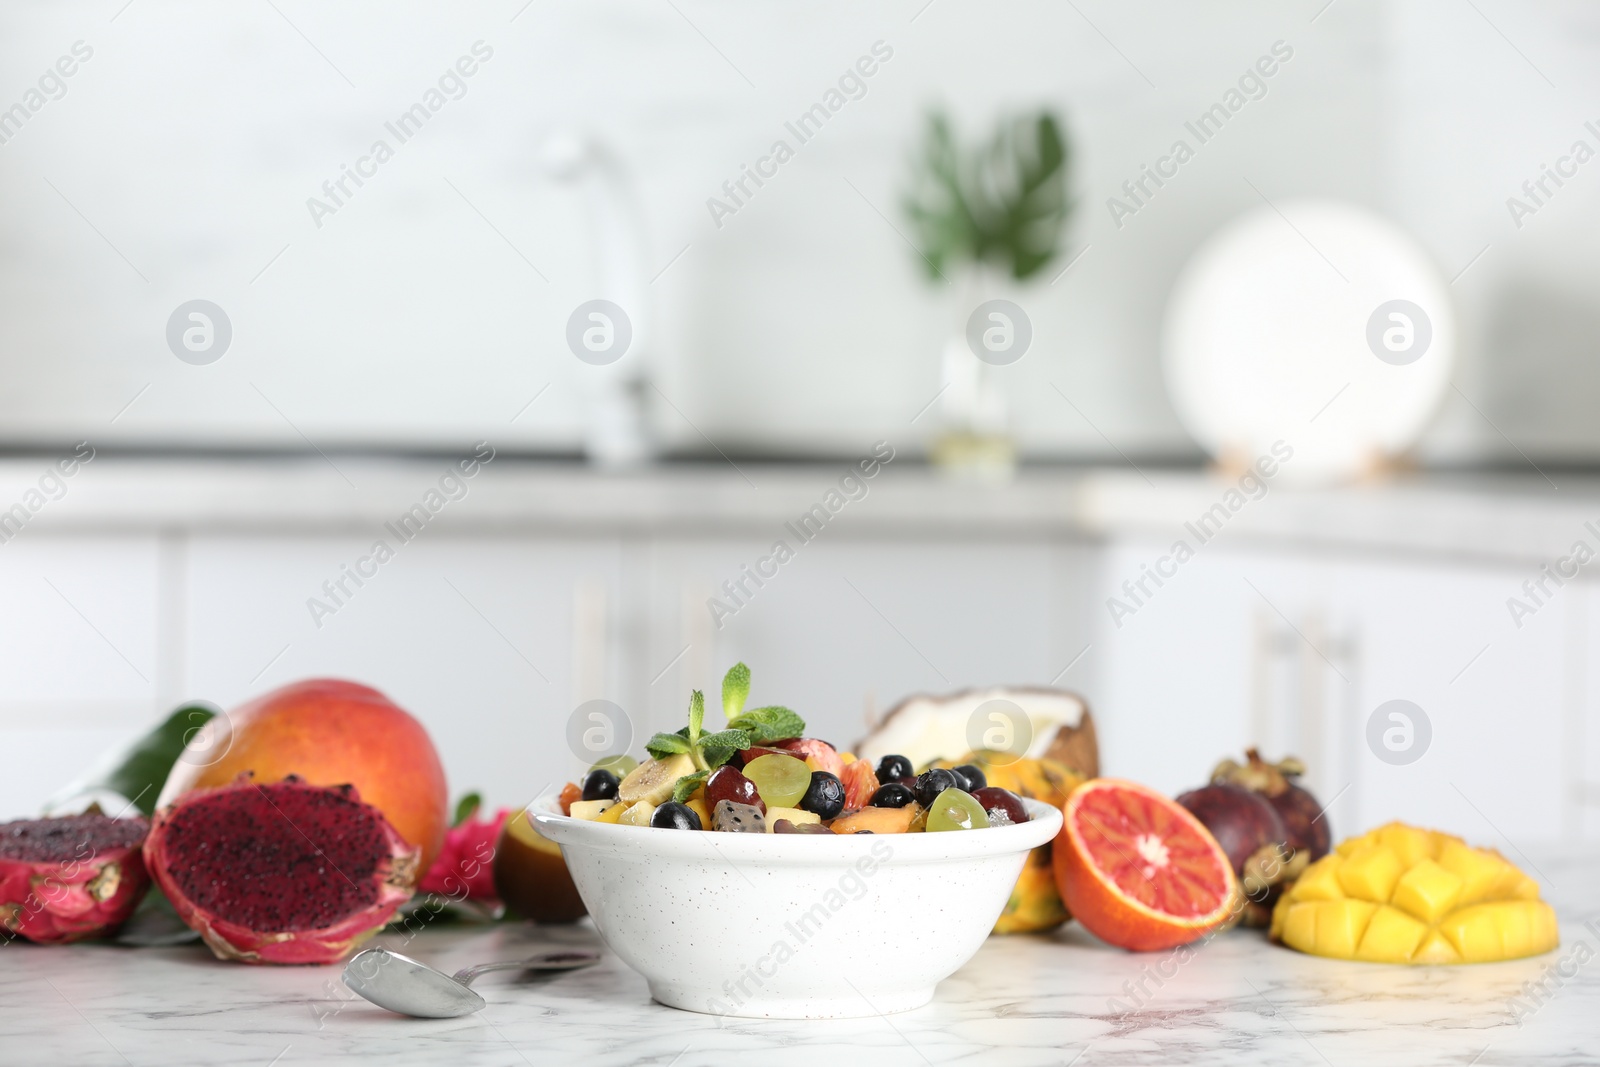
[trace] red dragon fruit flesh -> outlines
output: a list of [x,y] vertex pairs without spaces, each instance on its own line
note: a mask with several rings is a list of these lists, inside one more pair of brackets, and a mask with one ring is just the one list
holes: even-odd
[[413,892],[420,850],[406,843],[377,809],[363,802],[352,786],[316,787],[292,776],[279,782],[255,783],[246,775],[233,785],[187,793],[155,815],[144,851],[149,870],[185,922],[199,932],[218,958],[273,964],[336,963],[384,926]]
[[138,905],[150,884],[140,850],[150,826],[144,818],[115,819],[100,813],[16,821],[0,825],[0,929],[38,943],[61,943],[108,935],[121,925]]

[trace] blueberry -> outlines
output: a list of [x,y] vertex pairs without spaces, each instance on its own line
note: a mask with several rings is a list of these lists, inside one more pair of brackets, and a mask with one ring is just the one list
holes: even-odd
[[869,806],[893,808],[902,808],[913,802],[915,798],[913,791],[908,787],[898,782],[890,782],[879,787],[874,793],[869,802]]
[[968,784],[962,788],[970,793],[977,789],[984,788],[988,785],[985,773],[979,766],[970,763],[954,767],[955,771],[959,777],[965,778]]
[[619,778],[609,770],[602,768],[597,768],[588,772],[582,783],[582,800],[591,800],[614,799],[618,796]]
[[845,792],[841,780],[832,773],[823,771],[812,771],[809,787],[798,803],[800,809],[814,813],[824,820],[829,820],[838,816],[843,810],[845,801]]
[[897,754],[883,756],[876,767],[876,776],[880,782],[889,782],[914,775],[914,768],[908,758]]
[[703,830],[700,816],[692,809],[682,803],[670,801],[659,806],[651,816],[650,825],[657,828],[688,830]]
[[946,768],[933,768],[918,776],[913,789],[915,799],[924,807],[930,807],[941,792],[950,788],[963,788],[956,774]]

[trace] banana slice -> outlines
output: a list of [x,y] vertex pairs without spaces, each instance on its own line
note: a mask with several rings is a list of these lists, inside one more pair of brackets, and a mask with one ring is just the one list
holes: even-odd
[[630,805],[644,801],[653,806],[658,806],[670,799],[678,779],[694,772],[694,762],[688,754],[676,754],[664,759],[650,759],[629,772],[619,785],[618,798],[622,803]]

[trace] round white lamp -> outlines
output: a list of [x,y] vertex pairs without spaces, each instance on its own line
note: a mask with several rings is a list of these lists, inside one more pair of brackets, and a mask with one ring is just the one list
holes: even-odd
[[1249,211],[1208,240],[1183,269],[1169,303],[1163,337],[1164,369],[1170,396],[1180,419],[1203,447],[1225,464],[1242,465],[1288,447],[1293,457],[1281,464],[1282,477],[1301,482],[1333,482],[1358,476],[1405,452],[1421,435],[1449,384],[1456,334],[1448,287],[1425,254],[1405,232],[1365,209],[1332,201],[1299,200]]

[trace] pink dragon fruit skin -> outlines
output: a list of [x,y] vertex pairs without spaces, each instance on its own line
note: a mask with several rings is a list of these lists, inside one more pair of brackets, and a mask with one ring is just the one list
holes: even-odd
[[398,907],[412,896],[420,852],[405,842],[377,809],[362,802],[353,787],[315,787],[295,778],[259,784],[244,776],[234,785],[188,793],[155,815],[145,847],[146,866],[185,922],[199,932],[218,958],[265,964],[334,964],[389,922]]
[[116,819],[98,814],[15,821],[0,826],[0,929],[41,944],[64,943],[111,934],[126,921],[145,894],[149,884],[141,850],[149,825],[143,818]]

